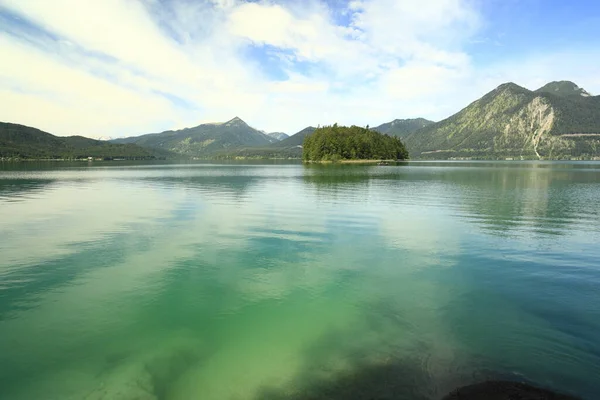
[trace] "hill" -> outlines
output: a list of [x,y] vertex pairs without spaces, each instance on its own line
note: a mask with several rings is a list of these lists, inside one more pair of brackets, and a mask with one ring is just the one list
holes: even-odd
[[147,148],[164,150],[192,157],[208,157],[216,153],[238,148],[267,146],[277,140],[251,127],[240,118],[236,117],[224,123],[203,124],[195,127],[178,130],[113,140],[112,143],[132,143]]
[[303,161],[330,161],[353,160],[403,160],[408,158],[408,153],[398,137],[385,135],[369,129],[356,126],[344,127],[336,125],[327,126],[316,129],[312,134],[306,137],[303,147]]
[[154,159],[165,155],[145,149],[133,144],[117,144],[86,138],[81,136],[59,137],[32,127],[17,124],[0,122],[0,158],[49,159],[74,159],[91,157],[98,158]]
[[383,124],[371,129],[381,133],[401,137],[399,138],[404,138],[418,130],[428,126],[435,123],[434,122],[423,118],[418,118],[414,119],[396,119],[390,122]]
[[571,92],[572,86],[561,83],[551,83],[534,92],[513,83],[505,83],[449,118],[416,131],[406,137],[406,144],[413,156],[424,158],[441,158],[467,157],[496,159],[519,157],[535,159],[591,158],[600,156],[600,96],[570,95],[565,95],[565,89]]

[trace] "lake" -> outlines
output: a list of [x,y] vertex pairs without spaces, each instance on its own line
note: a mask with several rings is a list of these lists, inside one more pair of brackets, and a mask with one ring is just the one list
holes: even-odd
[[173,400],[335,399],[368,398],[438,399],[456,387],[489,379],[516,379],[590,399],[600,394],[600,162],[412,162],[396,166],[306,166],[299,164],[127,164],[95,162],[0,164],[0,399]]

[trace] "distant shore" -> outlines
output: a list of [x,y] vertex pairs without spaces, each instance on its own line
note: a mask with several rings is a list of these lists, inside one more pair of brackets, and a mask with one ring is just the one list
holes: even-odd
[[103,162],[126,161],[162,161],[167,160],[164,158],[125,158],[103,159],[94,159],[92,160],[80,158],[74,158],[70,159],[66,158],[19,158],[3,157],[5,158],[0,158],[0,162],[90,162]]

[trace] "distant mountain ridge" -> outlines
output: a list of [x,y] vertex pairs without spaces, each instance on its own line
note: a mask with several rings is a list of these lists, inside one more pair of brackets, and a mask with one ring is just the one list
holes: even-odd
[[280,141],[289,138],[290,136],[283,132],[274,132],[270,133],[267,133],[267,137],[268,136],[277,140],[278,141]]
[[[501,85],[455,114],[437,123],[423,118],[393,120],[370,129],[385,134],[400,137],[408,149],[412,158],[432,158],[436,159],[457,158],[528,158],[533,159],[600,158],[600,96],[594,96],[571,81],[554,81],[533,91],[510,82]],[[225,122],[201,124],[195,127],[103,141],[79,137],[57,137],[34,128],[5,123],[0,128],[0,157],[17,156],[45,158],[63,155],[68,157],[79,156],[86,152],[94,156],[93,148],[108,154],[118,153],[150,157],[158,155],[179,156],[194,158],[234,157],[281,158],[301,158],[303,141],[317,129],[310,126],[291,136],[281,132],[266,133],[250,126],[238,117]]]
[[309,135],[313,133],[316,129],[315,127],[309,126],[300,131],[293,135],[279,142],[273,144],[272,147],[283,148],[290,148],[300,146],[302,146],[305,138]]
[[192,157],[205,157],[220,151],[228,150],[242,147],[267,146],[277,140],[260,131],[251,127],[238,117],[236,117],[226,122],[202,124],[195,127],[125,138],[112,140],[113,143],[131,143],[150,148],[164,150]]
[[48,159],[72,159],[92,157],[97,158],[151,159],[165,156],[165,153],[156,152],[131,144],[115,144],[104,141],[96,140],[80,136],[59,137],[32,127],[18,124],[0,122],[0,157],[5,158]]
[[249,158],[293,158],[300,159],[302,156],[302,145],[306,137],[314,132],[317,128],[310,126],[285,139],[278,141],[267,146],[259,147],[244,147],[222,152],[216,155],[219,158],[234,158],[238,157]]
[[403,138],[417,131],[434,123],[435,122],[422,118],[418,118],[414,119],[396,119],[390,122],[383,124],[371,129],[376,131],[382,133]]
[[564,81],[551,83],[535,91],[532,91],[512,83],[503,84],[457,113],[444,120],[421,129],[407,136],[405,140],[412,157],[437,158],[512,158],[519,157],[536,159],[569,158],[578,157],[591,158],[600,156],[600,96],[592,96],[572,82]]

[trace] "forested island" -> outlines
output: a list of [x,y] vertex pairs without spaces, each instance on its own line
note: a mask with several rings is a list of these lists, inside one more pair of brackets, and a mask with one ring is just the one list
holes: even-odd
[[309,162],[360,160],[403,160],[408,159],[409,155],[404,145],[398,137],[385,135],[366,128],[355,126],[346,127],[335,125],[320,127],[304,139],[303,148],[303,160]]

